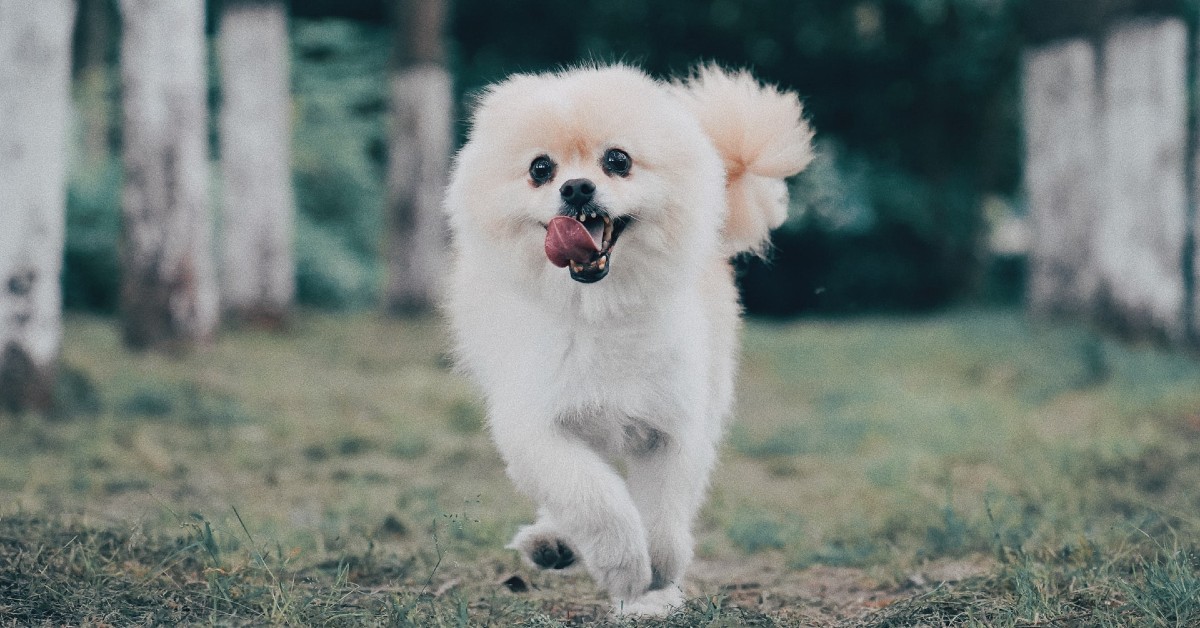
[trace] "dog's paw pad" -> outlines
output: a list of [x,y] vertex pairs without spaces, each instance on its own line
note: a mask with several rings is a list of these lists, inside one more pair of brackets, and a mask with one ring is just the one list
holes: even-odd
[[574,551],[567,545],[559,540],[541,540],[534,546],[530,557],[534,564],[543,569],[565,569],[574,564],[576,559]]

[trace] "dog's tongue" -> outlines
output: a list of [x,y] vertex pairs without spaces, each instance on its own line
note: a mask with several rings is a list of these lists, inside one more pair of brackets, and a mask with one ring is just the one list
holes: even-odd
[[590,261],[599,250],[585,226],[576,219],[565,216],[557,216],[548,223],[545,244],[545,252],[551,263],[558,267],[565,267],[572,261],[581,264]]

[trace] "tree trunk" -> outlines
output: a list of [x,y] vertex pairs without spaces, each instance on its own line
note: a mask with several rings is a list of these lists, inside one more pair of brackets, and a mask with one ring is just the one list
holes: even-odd
[[453,105],[451,80],[447,70],[442,38],[447,7],[445,0],[399,0],[397,41],[391,81],[391,123],[389,131],[389,163],[387,183],[387,283],[384,303],[390,312],[399,314],[426,311],[433,305],[445,265],[447,233],[442,207],[442,200],[450,163]]
[[1092,45],[1082,40],[1073,40],[1031,50],[1025,55],[1023,73],[1026,149],[1026,182],[1032,235],[1029,276],[1029,307],[1035,316],[1045,318],[1089,316],[1093,306],[1098,282],[1093,249],[1094,226],[1102,199],[1098,193],[1100,159],[1097,134],[1100,112],[1096,74],[1096,57]]
[[123,142],[125,169],[123,200],[121,311],[124,341],[134,349],[184,349],[212,338],[218,321],[218,302],[211,246],[211,218],[208,205],[208,163],[204,5],[202,0],[120,0],[122,19]]
[[1156,338],[1177,344],[1186,338],[1183,257],[1188,228],[1186,161],[1188,126],[1187,27],[1179,18],[1128,22],[1114,28],[1104,42],[1102,89],[1105,105],[1102,147],[1108,165],[1103,169],[1107,201],[1098,220],[1094,248],[1100,280],[1099,316],[1102,323],[1130,336]]
[[223,193],[221,298],[224,311],[236,319],[271,325],[282,323],[291,307],[296,290],[293,248],[294,209],[290,163],[290,108],[287,17],[284,3],[277,0],[226,0],[220,23],[219,57],[222,81],[221,138]]
[[74,0],[0,0],[0,408],[15,412],[49,408],[61,342],[61,289],[59,283],[64,245],[67,138],[70,122],[71,35],[75,8]]

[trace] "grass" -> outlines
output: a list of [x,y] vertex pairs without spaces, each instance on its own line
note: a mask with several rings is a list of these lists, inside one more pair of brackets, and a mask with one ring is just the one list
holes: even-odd
[[[696,530],[698,543],[688,607],[671,618],[632,625],[989,625],[1189,626],[1200,620],[1200,361],[1194,356],[1114,343],[1082,329],[1032,326],[1011,311],[959,311],[926,318],[748,324],[735,423]],[[111,321],[80,316],[66,321],[64,411],[53,417],[0,416],[0,625],[117,624],[560,625],[604,619],[604,600],[585,577],[558,578],[528,571],[503,545],[533,508],[512,490],[485,432],[482,408],[472,388],[448,370],[441,327],[435,320],[401,323],[365,316],[303,315],[285,332],[231,331],[215,347],[180,358],[126,353]]]

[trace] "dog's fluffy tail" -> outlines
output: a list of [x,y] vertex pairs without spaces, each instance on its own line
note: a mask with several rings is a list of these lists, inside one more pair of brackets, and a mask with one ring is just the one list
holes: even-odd
[[813,132],[804,118],[801,103],[795,93],[762,84],[746,71],[727,71],[714,65],[704,65],[697,68],[689,78],[675,84],[676,90],[692,110],[722,157],[726,169],[728,209],[723,235],[726,252],[731,255],[747,251],[761,255],[767,244],[770,230],[781,225],[787,216],[788,194],[784,179],[802,171],[813,159],[812,142]]

